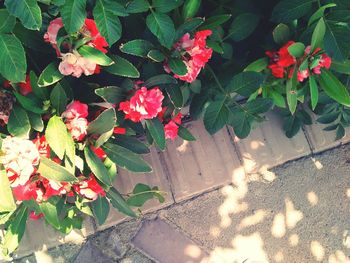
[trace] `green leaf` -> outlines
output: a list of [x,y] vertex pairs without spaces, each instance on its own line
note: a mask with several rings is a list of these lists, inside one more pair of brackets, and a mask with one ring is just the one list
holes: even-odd
[[193,92],[198,94],[202,91],[201,90],[202,85],[201,80],[197,79],[196,80],[191,83],[190,84],[190,88],[192,92],[193,90]]
[[295,114],[296,115],[291,115],[287,117],[284,121],[283,128],[287,137],[290,138],[294,137],[300,130],[302,125],[300,118]]
[[68,0],[70,1],[65,1],[65,3],[59,7],[64,26],[68,33],[74,33],[80,30],[84,23],[86,16],[86,0]]
[[164,197],[160,195],[160,192],[157,187],[154,187],[153,190],[150,186],[143,184],[137,184],[134,188],[132,193],[130,197],[127,200],[128,205],[136,207],[142,207],[147,201],[152,199],[154,198],[158,198],[161,203],[164,202]]
[[135,78],[139,78],[140,76],[140,74],[136,67],[131,63],[127,60],[121,57],[114,55],[113,54],[112,58],[115,63],[114,64],[110,66],[105,68],[106,71],[112,74],[124,77]]
[[243,111],[239,109],[235,108],[234,111],[231,111],[228,123],[230,125],[234,128],[235,133],[238,138],[242,139],[246,138],[249,134],[251,130],[251,125],[252,117]]
[[65,149],[65,157],[64,161],[66,169],[73,174],[75,173],[75,150],[76,150],[74,141],[71,134],[67,132],[67,134],[65,144],[66,144]]
[[272,14],[271,20],[275,22],[283,23],[287,23],[300,18],[307,14],[311,9],[312,7],[312,3],[316,0],[281,0],[274,8]]
[[41,155],[38,171],[41,175],[42,176],[48,179],[53,180],[57,182],[77,182],[78,180],[76,177],[65,168],[53,161],[49,159],[42,156]]
[[244,70],[244,72],[250,71],[259,72],[260,72],[266,69],[268,65],[268,58],[264,57],[265,58],[261,58],[249,64]]
[[30,112],[27,112],[28,117],[30,122],[31,127],[35,130],[39,132],[42,132],[44,129],[44,124],[41,115]]
[[108,87],[98,88],[100,89],[95,89],[95,94],[99,96],[105,101],[112,104],[117,104],[126,99],[126,92],[122,88],[115,86],[106,86]]
[[247,72],[242,72],[234,76],[227,86],[225,87],[226,91],[230,93],[235,92],[243,96],[249,96],[257,90],[259,89],[263,81],[263,77],[261,73],[250,71],[245,71]]
[[350,60],[346,60],[342,62],[337,61],[333,60],[331,66],[331,70],[335,71],[339,73],[350,75]]
[[85,46],[80,47],[78,51],[82,56],[86,58],[99,65],[104,66],[109,66],[113,64],[114,62],[113,60],[106,55],[101,51],[97,49],[87,45],[83,45]]
[[153,12],[147,16],[146,22],[147,26],[152,33],[157,37],[161,45],[168,48],[169,50],[172,46],[174,41],[175,31],[174,25],[173,22],[169,16],[163,13]]
[[8,177],[5,171],[0,171],[0,194],[1,198],[0,209],[0,213],[6,212],[10,212],[15,210],[16,209],[16,205],[14,200]]
[[187,67],[185,63],[184,63],[182,59],[176,58],[170,58],[168,62],[169,67],[174,74],[181,76],[183,76],[187,74]]
[[316,120],[319,123],[325,124],[329,124],[335,121],[339,118],[340,114],[340,112],[338,111],[334,111],[336,112],[332,112],[325,114],[324,114]]
[[24,234],[26,225],[26,222],[28,218],[28,209],[22,204],[17,210],[15,214],[11,217],[12,220],[8,226],[5,236],[4,236],[2,242],[3,240],[2,246],[7,251],[3,251],[5,255],[9,255],[10,254],[16,250]]
[[197,13],[201,5],[202,0],[185,0],[185,2],[182,9],[182,16],[185,21],[189,19],[190,18],[194,17]]
[[95,147],[99,148],[100,147],[111,138],[111,137],[114,133],[114,129],[111,129],[111,130],[104,133],[99,136],[98,138],[95,142]]
[[289,54],[297,58],[302,57],[304,54],[305,49],[305,45],[304,44],[300,42],[297,42],[293,44],[288,47],[288,50]]
[[64,90],[60,84],[61,83],[57,83],[55,87],[53,89],[50,95],[50,100],[52,105],[55,110],[56,108],[56,112],[59,116],[65,109],[67,104],[67,101],[68,99]]
[[325,36],[326,28],[325,23],[323,18],[321,18],[318,22],[313,32],[311,43],[311,52],[312,52],[317,48],[321,48],[323,44],[324,36]]
[[196,141],[196,138],[192,135],[188,129],[181,125],[179,125],[178,134],[178,136],[187,141]]
[[105,167],[103,163],[98,157],[89,147],[85,147],[84,150],[84,154],[86,162],[89,167],[91,171],[101,182],[107,186],[111,186],[112,184],[111,178],[109,177],[107,168]]
[[281,23],[276,26],[276,27],[273,31],[273,38],[276,43],[282,45],[286,43],[287,43],[290,38],[290,30],[288,26],[282,23]]
[[156,86],[168,84],[177,84],[177,80],[173,77],[167,74],[160,74],[162,75],[157,75],[153,77],[150,78],[144,82],[144,86],[150,88]]
[[180,6],[183,2],[183,0],[166,0],[168,1],[160,0],[153,0],[152,3],[152,8],[155,8],[157,12],[166,13],[167,13]]
[[95,120],[90,123],[87,129],[88,134],[102,134],[111,130],[115,126],[116,120],[116,113],[114,108],[110,108],[101,113]]
[[55,62],[51,62],[42,72],[39,77],[38,82],[38,86],[41,87],[45,87],[56,83],[62,79],[65,76],[61,74],[58,69],[58,64]]
[[319,19],[324,16],[324,13],[327,8],[329,8],[336,7],[337,5],[333,3],[331,3],[320,7],[310,18],[308,22],[308,27],[310,27],[313,23]]
[[164,128],[163,124],[162,124],[158,118],[153,118],[155,119],[147,120],[146,119],[146,124],[147,128],[155,142],[158,147],[163,151],[165,150],[166,144]]
[[65,144],[67,137],[67,130],[66,126],[62,120],[59,116],[52,116],[49,121],[45,132],[45,136],[47,141],[51,148],[60,159],[62,160],[64,156],[65,152],[66,142]]
[[0,33],[11,33],[16,23],[16,19],[14,16],[10,15],[6,9],[0,9]]
[[169,97],[173,104],[176,108],[181,108],[183,105],[184,104],[183,97],[181,90],[178,86],[167,86],[166,88],[167,94],[168,92]]
[[229,36],[235,41],[240,41],[245,39],[251,35],[254,32],[258,25],[260,20],[260,16],[250,13],[243,13],[245,14],[241,14],[234,19],[231,25],[228,36],[226,38]]
[[339,103],[345,106],[350,107],[350,96],[348,90],[329,70],[323,69],[321,74],[319,78],[319,81],[320,85],[329,97],[333,99]]
[[51,200],[42,202],[39,204],[41,212],[45,215],[44,216],[45,220],[56,229],[59,230],[61,225],[60,222],[60,218],[59,220],[56,204],[55,204]]
[[154,48],[153,44],[146,40],[140,39],[137,39],[130,41],[121,45],[120,48],[120,50],[124,53],[136,56],[143,57],[147,57],[147,54]]
[[156,62],[161,62],[165,60],[165,56],[164,55],[161,51],[157,50],[150,50],[147,55],[147,57]]
[[343,138],[345,135],[345,129],[343,125],[339,124],[336,134],[336,136],[335,140],[339,140]]
[[294,69],[292,78],[287,81],[286,90],[288,107],[289,106],[290,113],[294,114],[296,110],[298,101],[297,84],[297,68],[295,67]]
[[226,106],[225,103],[225,98],[226,100],[225,96],[223,99],[216,101],[210,102],[207,108],[206,109],[204,116],[204,124],[206,129],[210,134],[214,134],[215,133],[225,126],[228,120],[229,115],[229,111]]
[[115,208],[122,213],[131,217],[137,217],[137,216],[133,210],[130,207],[125,200],[121,195],[115,188],[111,188],[106,194],[114,208]]
[[33,93],[39,98],[42,100],[46,100],[48,96],[47,91],[48,90],[44,89],[43,88],[38,86],[38,79],[36,75],[32,70],[30,73],[30,82],[32,89]]
[[102,146],[102,149],[105,151],[109,158],[119,166],[132,172],[138,172],[143,173],[152,172],[152,168],[138,155],[127,149],[118,145],[110,143],[107,143]]
[[97,0],[93,12],[94,18],[98,29],[101,35],[105,37],[110,47],[121,38],[122,32],[122,26],[118,17],[118,15],[124,14],[127,15],[127,14],[122,5],[117,2],[113,0]]
[[14,92],[14,94],[16,98],[19,103],[25,110],[39,114],[41,114],[45,112],[46,111],[42,109],[41,102],[39,101],[34,97],[30,98],[26,96],[21,95],[20,93]]
[[199,30],[212,29],[212,30],[228,21],[231,17],[233,15],[229,14],[222,14],[224,15],[219,15],[213,16],[205,20],[203,24],[199,27]]
[[205,20],[204,19],[204,18],[197,17],[186,21],[181,25],[177,28],[175,37],[175,41],[179,39],[185,34],[193,31],[201,25],[202,25]]
[[315,79],[314,76],[310,75],[309,80],[310,92],[311,100],[311,104],[312,110],[315,110],[316,107],[318,102],[319,93],[318,91],[318,87]]
[[102,225],[106,220],[108,216],[110,209],[109,203],[107,199],[104,197],[98,196],[98,197],[95,201],[91,203],[91,207],[94,215],[97,220],[99,225]]
[[42,22],[41,10],[36,0],[23,0],[17,1],[9,0],[5,0],[5,5],[9,13],[18,18],[25,27],[32,30],[38,30],[41,28]]
[[9,119],[7,126],[7,128],[9,132],[12,136],[28,138],[31,127],[29,119],[27,114],[25,110],[21,107],[17,105],[14,105],[13,109],[12,109],[10,114]]
[[25,82],[25,75],[27,67],[25,52],[23,47],[21,43],[15,35],[9,34],[4,34],[0,33],[0,51],[1,49],[0,58],[0,74],[6,79],[10,81],[15,83],[20,82]]
[[134,0],[129,2],[128,1],[127,7],[126,9],[127,13],[140,13],[145,12],[149,10],[150,6],[149,2],[146,0]]
[[150,153],[150,151],[146,144],[145,144],[136,138],[125,135],[118,134],[120,135],[117,135],[113,142],[135,153],[140,154],[145,154]]

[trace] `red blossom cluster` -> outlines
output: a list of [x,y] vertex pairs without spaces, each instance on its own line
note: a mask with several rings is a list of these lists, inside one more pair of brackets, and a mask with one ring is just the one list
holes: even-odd
[[[194,37],[192,40],[189,33],[185,34],[174,46],[174,49],[180,52],[181,58],[185,64],[187,68],[187,74],[182,76],[175,74],[174,73],[174,77],[187,82],[190,83],[196,80],[201,70],[211,58],[213,50],[206,47],[206,38],[212,34],[212,30],[205,30],[196,32]],[[170,73],[171,71],[167,63],[165,63],[164,67],[166,72]]]
[[70,132],[74,140],[78,141],[82,141],[85,137],[87,135],[88,119],[87,121],[88,111],[88,105],[80,102],[78,101],[72,101],[71,103],[67,105],[66,109],[61,115],[64,120],[69,132]]
[[165,106],[159,114],[158,113],[158,118],[161,120],[164,125],[164,127],[165,135],[166,139],[170,139],[173,140],[177,137],[178,133],[179,125],[181,125],[182,121],[182,115],[183,114],[179,113],[174,117],[169,120],[169,119],[164,118],[164,114],[165,114],[167,108]]
[[[291,78],[293,74],[294,67],[297,66],[298,68],[297,77],[299,82],[302,82],[310,76],[310,74],[314,74],[318,75],[321,74],[321,68],[329,69],[331,65],[332,61],[330,57],[326,54],[322,52],[322,49],[318,48],[311,54],[311,47],[309,46],[305,48],[304,55],[303,57],[297,59],[289,53],[288,48],[296,42],[290,41],[277,51],[267,51],[266,54],[270,59],[270,63],[268,67],[271,71],[273,76],[277,78],[284,78],[286,77]],[[305,60],[308,60],[308,67],[306,69],[300,70],[299,68]],[[312,63],[313,61],[317,61],[317,63]],[[312,64],[312,68],[309,67]]]
[[[52,45],[56,52],[57,56],[62,59],[59,66],[59,71],[64,75],[71,75],[78,78],[83,74],[87,76],[94,74],[100,73],[100,66],[92,61],[80,55],[77,50],[72,49],[69,44],[65,43],[65,47],[70,51],[62,54],[60,47],[57,46],[57,36],[60,29],[64,27],[63,23],[62,18],[56,18],[50,22],[47,31],[44,36],[44,40]],[[99,32],[96,25],[95,20],[86,18],[84,24],[79,32],[81,40],[85,38],[90,40],[86,44],[103,52],[103,53],[107,53],[106,47],[108,47],[108,44],[106,40]]]

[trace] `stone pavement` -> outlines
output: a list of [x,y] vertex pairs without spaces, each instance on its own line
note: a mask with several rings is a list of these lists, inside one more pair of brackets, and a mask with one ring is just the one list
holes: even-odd
[[[197,138],[196,142],[185,142],[178,140],[170,143],[167,150],[162,153],[155,150],[145,158],[152,163],[155,171],[151,174],[134,175],[123,171],[116,185],[123,192],[129,192],[135,183],[140,182],[158,186],[168,193],[166,203],[149,202],[143,211],[147,214],[142,219],[130,220],[117,213],[112,214],[105,225],[100,226],[88,221],[83,232],[60,238],[61,246],[57,246],[57,233],[37,224],[27,235],[17,257],[35,253],[16,261],[21,262],[137,262],[178,262],[229,262],[350,262],[350,225],[348,224],[350,188],[347,178],[350,168],[346,148],[339,148],[319,155],[315,154],[349,141],[349,137],[334,143],[334,134],[322,131],[322,125],[307,127],[291,140],[285,137],[281,128],[281,120],[273,114],[269,114],[270,121],[260,126],[246,140],[240,140],[234,136],[231,130],[223,130],[211,138],[206,132],[200,122],[190,122],[189,127]],[[308,156],[273,169],[270,168],[304,156]]]

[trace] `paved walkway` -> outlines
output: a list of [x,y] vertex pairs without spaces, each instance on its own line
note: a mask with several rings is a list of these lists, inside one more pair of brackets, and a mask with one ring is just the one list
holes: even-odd
[[[156,202],[149,202],[145,209],[146,215],[143,219],[129,221],[116,212],[112,214],[104,226],[96,226],[94,222],[87,221],[84,233],[74,233],[59,240],[66,245],[57,246],[57,234],[47,228],[40,226],[41,222],[30,223],[36,224],[26,236],[18,256],[37,252],[17,262],[121,262],[125,263],[154,262],[168,263],[197,262],[229,263],[240,262],[299,262],[350,262],[350,220],[350,181],[348,176],[350,168],[350,157],[345,146],[317,155],[317,153],[342,143],[333,141],[334,135],[322,131],[322,126],[316,125],[307,128],[292,140],[287,139],[282,133],[280,120],[272,114],[270,120],[254,131],[248,139],[240,140],[232,136],[232,132],[223,130],[212,138],[207,134],[200,123],[192,123],[190,128],[198,139],[194,144],[179,140],[169,144],[167,152],[161,153],[154,150],[147,158],[153,165],[156,171],[147,175],[135,175],[123,172],[117,184],[118,189],[124,189],[127,193],[137,181],[159,186],[168,193],[165,204],[160,205]],[[308,156],[273,169],[269,168],[304,156]],[[342,141],[348,142],[349,136]]]

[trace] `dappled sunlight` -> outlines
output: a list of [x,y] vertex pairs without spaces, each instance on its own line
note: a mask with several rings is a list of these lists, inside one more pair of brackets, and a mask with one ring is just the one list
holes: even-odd
[[271,182],[275,180],[276,178],[276,174],[273,172],[269,171],[267,166],[262,166],[259,170],[259,175],[260,173],[263,178],[263,179],[269,182]]
[[311,252],[315,259],[320,262],[324,259],[325,254],[325,250],[323,246],[317,241],[312,241],[310,245]]
[[319,170],[323,169],[323,167],[322,163],[318,160],[314,159],[316,158],[311,158],[311,159],[313,162],[316,168]]
[[315,192],[311,191],[307,193],[307,198],[311,206],[313,206],[317,205],[318,201],[318,197]]
[[349,199],[350,197],[350,189],[349,187],[346,191],[346,194]]
[[198,259],[202,256],[202,252],[200,248],[198,246],[192,245],[187,245],[184,251],[184,254],[189,257],[193,259]]
[[299,236],[297,234],[294,234],[290,235],[288,239],[289,243],[290,246],[293,247],[297,246],[299,243]]
[[285,217],[282,213],[277,213],[279,214],[275,215],[272,225],[271,232],[272,235],[277,238],[281,238],[286,234],[286,230]]
[[343,243],[344,247],[348,248],[349,250],[350,248],[350,234],[348,230],[346,230],[345,232],[344,230],[343,237]]
[[261,141],[253,140],[250,142],[250,147],[252,150],[256,150],[260,147],[266,146],[264,145],[266,144]]
[[181,145],[180,145],[177,147],[176,148],[178,152],[182,153],[186,152],[189,145],[189,141],[183,140],[182,141]]
[[286,213],[286,224],[288,228],[289,229],[293,229],[296,225],[303,217],[303,213],[295,209],[293,202],[288,198],[285,199]]
[[264,219],[267,215],[267,211],[261,209],[257,211],[256,211],[254,215],[250,216],[247,217],[243,219],[237,227],[236,229],[239,230],[241,230],[246,227],[253,226],[263,221]]
[[284,255],[282,251],[278,251],[273,257],[274,261],[279,262],[284,262],[285,260]]
[[65,260],[61,257],[60,257],[54,259],[49,255],[47,254],[47,250],[41,250],[43,251],[38,251],[34,253],[36,261],[36,262],[41,263],[39,262],[52,263],[59,263],[59,262],[63,263],[64,261]]
[[329,256],[328,263],[350,263],[350,260],[348,256],[346,256],[344,252],[340,250],[337,250],[337,251]]

